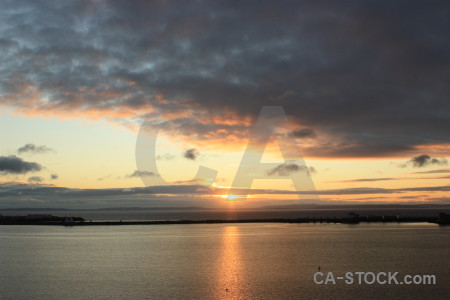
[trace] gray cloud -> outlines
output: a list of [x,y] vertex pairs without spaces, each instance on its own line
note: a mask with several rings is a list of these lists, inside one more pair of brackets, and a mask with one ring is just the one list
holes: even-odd
[[51,174],[50,178],[51,180],[55,180],[59,178],[60,177],[56,174]]
[[413,158],[405,164],[400,165],[400,167],[406,167],[407,164],[409,164],[413,166],[418,168],[427,166],[432,165],[447,165],[448,161],[444,158],[432,158],[431,156],[424,154],[425,155],[420,155]]
[[[252,194],[292,194],[307,195],[311,194],[324,195],[348,195],[371,194],[393,194],[409,192],[443,192],[450,191],[450,186],[433,186],[431,187],[425,187],[403,188],[394,189],[380,188],[363,187],[359,188],[349,188],[326,190],[318,190],[314,192],[308,191],[296,191],[276,190],[272,190],[254,189],[249,192]],[[242,190],[238,189],[234,189],[234,193],[238,194]]]
[[18,154],[29,153],[41,153],[54,152],[54,150],[44,145],[40,146],[37,146],[33,144],[27,144],[21,147],[17,150]]
[[284,163],[286,164],[281,164],[274,168],[267,171],[267,174],[270,176],[278,175],[279,176],[285,176],[301,171],[305,171],[309,173],[313,173],[317,171],[312,167],[301,166],[293,163]]
[[411,173],[412,174],[434,174],[438,173],[436,174],[443,173],[450,173],[450,169],[439,169],[437,170],[433,170],[417,172]]
[[38,176],[33,176],[28,178],[28,182],[33,183],[39,183],[44,181],[44,179],[42,177]]
[[316,138],[316,134],[312,129],[308,128],[305,128],[301,129],[295,130],[289,133],[290,138],[291,137],[298,138]]
[[186,150],[183,154],[183,157],[190,160],[194,160],[201,154],[195,149],[190,149]]
[[429,178],[431,177],[420,178],[423,179],[434,179],[432,180],[437,179],[450,179],[450,175],[448,175],[446,176],[433,177]]
[[126,176],[127,178],[144,177],[152,177],[157,175],[154,172],[150,171],[143,171],[135,170],[133,173]]
[[52,207],[85,208],[128,206],[166,206],[193,205],[201,203],[207,206],[209,201],[202,201],[194,197],[195,195],[204,194],[207,188],[195,185],[187,186],[155,186],[151,188],[127,188],[105,189],[75,189],[38,184],[0,183],[0,207],[29,207],[30,203],[25,199],[34,199],[37,206]]
[[181,185],[159,186],[146,187],[124,188],[96,189],[74,189],[61,187],[45,186],[30,186],[22,184],[7,183],[5,184],[0,184],[0,197],[8,197],[20,195],[21,196],[44,197],[78,198],[117,196],[144,195],[173,194],[181,194],[185,195],[196,194],[206,194],[214,192],[214,189],[201,185]]
[[361,179],[356,179],[348,180],[338,181],[341,182],[366,182],[379,181],[383,181],[398,180],[402,178],[359,178]]
[[166,154],[158,155],[156,156],[156,160],[172,160],[176,157],[173,155],[168,153],[164,153]]
[[7,174],[24,174],[30,172],[40,171],[43,167],[37,163],[33,162],[29,162],[25,161],[18,157],[14,156],[0,156],[0,172],[3,172]]
[[[305,154],[327,157],[380,156],[413,152],[418,146],[449,143],[450,118],[444,112],[450,111],[449,95],[450,45],[448,18],[450,7],[446,1],[425,2],[404,0],[335,1],[247,1],[240,3],[227,1],[190,2],[168,1],[61,1],[57,5],[52,1],[1,1],[2,25],[0,29],[1,102],[24,111],[69,114],[75,111],[104,116],[117,122],[137,124],[145,119],[172,132],[196,139],[225,138],[229,135],[246,138],[246,125],[223,121],[256,117],[262,105],[282,105],[293,122],[321,133],[316,145],[305,149]],[[222,120],[205,122],[210,114]],[[232,117],[224,115],[223,111],[232,112]]]
[[[402,180],[428,180],[445,179],[449,179],[450,175],[446,176],[434,177],[407,177],[387,178],[369,178],[353,179],[349,180],[333,181],[334,182],[370,182],[383,181]],[[422,172],[415,172],[417,173],[410,173],[413,174],[421,174]],[[427,172],[423,172],[424,173],[426,173]]]
[[111,175],[108,175],[103,177],[97,178],[98,181],[102,181],[108,179],[112,177]]

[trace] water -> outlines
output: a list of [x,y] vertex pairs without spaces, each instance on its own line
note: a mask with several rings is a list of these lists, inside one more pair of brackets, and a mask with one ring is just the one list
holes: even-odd
[[[378,223],[353,225],[337,224],[203,224],[191,225],[64,227],[54,226],[0,226],[0,290],[2,299],[141,299],[380,299],[384,298],[435,299],[448,299],[450,292],[449,234],[450,228],[431,224],[382,224]],[[395,271],[401,274],[434,274],[437,278],[437,285],[345,285],[343,281],[333,285],[315,285],[312,278],[320,264],[322,272],[332,272],[339,276],[346,272],[369,271]]]

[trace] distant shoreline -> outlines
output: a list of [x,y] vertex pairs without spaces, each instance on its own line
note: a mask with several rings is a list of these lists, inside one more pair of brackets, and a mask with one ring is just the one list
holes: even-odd
[[344,218],[329,217],[327,218],[296,218],[292,219],[286,218],[245,219],[235,219],[229,220],[225,219],[211,220],[170,220],[136,221],[87,221],[78,217],[68,219],[68,218],[46,215],[38,219],[27,216],[12,216],[0,218],[0,225],[39,225],[62,226],[106,226],[129,225],[171,225],[194,224],[228,224],[251,223],[323,223],[348,224],[371,223],[434,223],[442,225],[446,225],[449,223],[441,222],[437,217],[410,217],[388,216],[377,216],[365,217],[356,216]]

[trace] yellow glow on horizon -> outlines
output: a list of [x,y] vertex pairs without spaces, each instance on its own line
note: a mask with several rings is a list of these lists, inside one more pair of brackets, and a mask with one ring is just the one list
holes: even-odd
[[228,201],[232,201],[241,199],[250,198],[250,195],[246,197],[245,195],[220,195],[218,196],[224,199],[227,199]]

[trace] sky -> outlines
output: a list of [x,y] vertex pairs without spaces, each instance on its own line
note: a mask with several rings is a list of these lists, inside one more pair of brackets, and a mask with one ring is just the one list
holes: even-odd
[[[197,206],[210,207],[256,207],[270,205],[311,204],[449,204],[450,154],[450,53],[450,4],[446,1],[162,1],[121,1],[93,0],[54,1],[16,0],[0,2],[0,208],[23,207],[64,207],[68,208]],[[282,110],[283,124],[263,116],[264,108]],[[253,178],[249,185],[237,179],[242,175]]]

